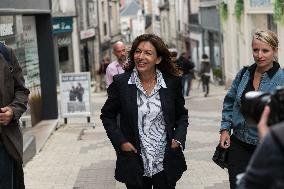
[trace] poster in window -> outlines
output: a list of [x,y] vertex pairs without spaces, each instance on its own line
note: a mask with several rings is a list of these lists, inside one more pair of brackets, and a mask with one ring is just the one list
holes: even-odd
[[40,86],[39,64],[38,52],[37,39],[36,26],[35,17],[33,16],[23,16],[23,34],[25,53],[25,64],[26,66],[24,71],[27,75],[26,76],[26,85],[30,88]]

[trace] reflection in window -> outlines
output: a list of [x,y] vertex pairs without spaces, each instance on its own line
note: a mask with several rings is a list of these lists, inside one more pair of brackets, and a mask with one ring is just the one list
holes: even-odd
[[276,33],[277,33],[277,26],[274,21],[273,16],[272,14],[267,14],[267,17],[268,29]]
[[59,62],[65,62],[69,60],[68,47],[69,46],[63,46],[58,48],[59,56]]

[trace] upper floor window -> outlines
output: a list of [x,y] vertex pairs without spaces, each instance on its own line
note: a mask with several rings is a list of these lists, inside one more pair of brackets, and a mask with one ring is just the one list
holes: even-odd
[[105,21],[103,24],[104,34],[105,37],[107,34],[107,23]]
[[95,6],[93,1],[88,1],[87,6],[88,11],[87,12],[88,16],[87,19],[87,23],[88,27],[92,27],[96,26],[96,11]]
[[103,0],[101,3],[102,19],[103,18],[104,20],[106,15],[105,14],[105,4]]

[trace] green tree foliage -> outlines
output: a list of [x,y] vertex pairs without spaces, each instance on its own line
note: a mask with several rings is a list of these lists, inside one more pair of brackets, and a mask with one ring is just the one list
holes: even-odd
[[220,5],[220,13],[222,21],[227,21],[228,17],[228,7],[226,3],[225,2],[221,2]]
[[275,0],[273,1],[274,9],[274,14],[273,16],[275,21],[283,25],[284,23],[284,0]]
[[236,0],[235,7],[235,15],[238,23],[240,23],[242,14],[244,13],[244,4],[243,0]]

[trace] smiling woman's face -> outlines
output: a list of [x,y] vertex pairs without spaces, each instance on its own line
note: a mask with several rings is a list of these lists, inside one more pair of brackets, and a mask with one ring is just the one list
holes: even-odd
[[252,42],[253,57],[258,67],[262,68],[261,69],[267,70],[272,67],[273,62],[273,58],[276,54],[277,53],[277,49],[272,48],[271,46],[264,42],[255,38],[254,38]]
[[144,41],[140,42],[134,54],[134,60],[136,68],[139,73],[155,73],[155,66],[161,62],[161,58],[157,56],[157,52],[155,47],[148,41]]

